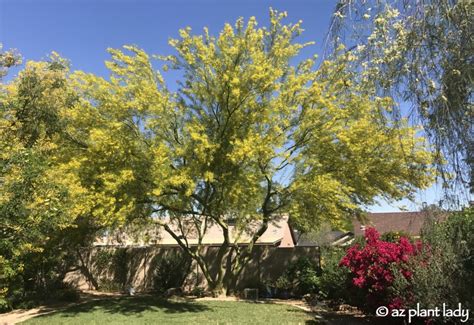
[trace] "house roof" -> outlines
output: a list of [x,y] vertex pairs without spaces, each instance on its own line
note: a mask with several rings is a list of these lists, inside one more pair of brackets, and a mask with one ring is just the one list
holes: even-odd
[[343,244],[347,239],[347,241],[353,238],[353,232],[345,232],[337,230],[328,231],[322,234],[316,238],[313,235],[305,233],[301,233],[295,230],[295,236],[297,239],[297,246],[317,246],[332,245],[336,245]]
[[[413,236],[416,236],[420,234],[424,223],[433,215],[426,212],[421,211],[419,212],[398,212],[376,213],[368,213],[365,221],[361,222],[358,220],[353,220],[354,233],[356,236],[364,234],[365,228],[370,226],[375,228],[381,234],[394,231],[402,231]],[[440,214],[435,218],[441,219],[445,218],[445,214]]]
[[[141,245],[139,246],[152,244],[157,245],[167,245],[174,246],[178,245],[177,241],[166,231],[161,227],[157,226],[153,226],[137,236],[136,234],[132,236],[123,231],[113,233],[113,234],[97,238],[94,245],[99,246],[103,245],[122,246]],[[282,241],[285,247],[293,247],[294,244],[288,222],[288,215],[280,215],[274,217],[272,221],[268,223],[268,228],[257,241],[256,243],[262,245],[277,245]],[[253,234],[262,223],[258,221],[252,223],[244,230],[237,227],[231,223],[229,225],[230,243],[245,244],[250,242]],[[208,225],[205,233],[202,239],[202,244],[207,245],[222,245],[224,238],[222,228],[215,223]],[[198,242],[197,230],[196,232],[194,225],[190,227],[185,227],[184,236],[187,240],[189,245],[196,245]],[[175,233],[181,235],[182,233],[179,229],[177,223],[169,220],[165,220]],[[143,238],[148,238],[147,242]]]

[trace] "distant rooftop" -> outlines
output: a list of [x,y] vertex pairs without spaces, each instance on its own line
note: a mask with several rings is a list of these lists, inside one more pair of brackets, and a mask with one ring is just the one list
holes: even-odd
[[[354,233],[357,236],[363,235],[366,227],[374,227],[379,233],[383,233],[397,231],[402,231],[413,236],[417,236],[420,235],[423,225],[432,214],[422,211],[418,212],[396,212],[374,213],[368,213],[365,222],[361,223],[358,219],[353,221]],[[444,214],[439,214],[438,219],[444,219],[446,215]]]

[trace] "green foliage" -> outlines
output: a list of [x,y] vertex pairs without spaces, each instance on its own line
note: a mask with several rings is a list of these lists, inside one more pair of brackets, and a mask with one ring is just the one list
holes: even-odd
[[114,250],[104,249],[99,249],[94,256],[94,266],[97,270],[98,273],[101,274],[110,270],[114,254]]
[[[474,174],[473,138],[472,125],[474,120],[473,93],[474,70],[472,62],[474,20],[472,18],[474,3],[469,0],[451,1],[447,0],[407,1],[369,0],[363,1],[339,0],[331,25],[333,51],[334,55],[341,55],[340,44],[345,43],[349,49],[347,55],[350,60],[351,79],[361,80],[366,86],[367,91],[377,96],[391,94],[401,101],[407,101],[413,104],[415,121],[422,123],[428,136],[438,151],[443,151],[450,164],[443,164],[443,159],[439,160],[444,180],[449,182],[450,172],[455,172],[462,186],[472,186]],[[401,105],[395,112],[401,116]]]
[[93,256],[93,267],[97,271],[98,277],[98,283],[100,290],[111,292],[115,292],[124,290],[128,282],[129,268],[130,268],[129,261],[129,257],[126,248],[117,248],[115,249],[98,249]]
[[472,292],[474,285],[474,265],[473,261],[474,251],[474,220],[473,207],[450,214],[446,221],[438,223],[433,222],[424,229],[422,236],[424,244],[424,251],[409,261],[409,268],[413,275],[410,282],[398,273],[393,287],[394,293],[405,299],[412,308],[419,302],[422,308],[434,308],[445,303],[452,308],[456,308],[458,303],[462,303],[463,308],[473,309],[474,303]]
[[118,284],[122,290],[124,289],[127,283],[128,278],[129,264],[129,260],[126,248],[119,248],[115,250],[112,260],[112,264],[111,266],[113,271],[114,277],[114,282]]
[[[9,293],[5,301],[5,305],[10,309],[15,309],[19,308],[24,309],[28,309],[36,307],[43,304],[63,302],[73,302],[78,301],[80,297],[79,292],[73,285],[64,283],[59,281],[52,282],[45,288],[29,287],[17,282],[12,283],[17,286],[9,286]],[[8,311],[7,309],[2,311]]]
[[5,298],[4,297],[0,297],[0,313],[2,313],[7,312],[11,310],[11,305],[9,301]]
[[156,292],[162,294],[168,289],[181,287],[186,277],[190,274],[191,260],[181,252],[171,252],[168,254],[155,257],[156,261],[152,264],[154,268],[153,277],[153,285]]
[[366,242],[364,235],[359,235],[361,236],[354,236],[354,239],[352,243],[351,242],[351,246],[353,246],[357,245],[362,248],[365,246]]
[[388,242],[397,243],[401,237],[408,238],[412,237],[407,233],[403,231],[388,231],[390,232],[383,233],[380,237],[381,240],[384,241]]
[[98,279],[99,290],[106,292],[112,292],[114,293],[119,292],[123,290],[123,286],[119,283],[117,283],[114,279],[110,279],[106,277],[102,277]]
[[296,292],[300,295],[308,293],[312,293],[316,291],[318,273],[320,269],[318,265],[313,262],[308,258],[300,258],[292,265],[288,268],[287,273],[289,277],[295,279],[297,284],[296,288]]
[[352,301],[355,293],[351,291],[350,272],[345,268],[339,266],[340,262],[345,254],[345,249],[332,247],[321,250],[321,271],[317,281],[318,294],[321,298],[331,300],[339,303]]
[[12,301],[27,295],[26,291],[32,292],[36,295],[45,295],[53,289],[64,264],[64,252],[56,245],[51,252],[51,243],[57,242],[57,236],[73,224],[75,214],[70,215],[68,189],[61,181],[67,178],[57,167],[56,157],[60,150],[63,125],[60,119],[60,112],[71,107],[75,97],[67,82],[68,67],[65,61],[53,54],[48,62],[28,62],[26,66],[12,82],[0,85],[0,178],[1,182],[0,201],[0,288],[3,296]]
[[191,295],[195,296],[199,298],[204,296],[206,292],[204,288],[202,287],[194,287],[191,291]]
[[21,57],[16,51],[12,50],[3,51],[3,46],[0,42],[0,81],[1,81],[3,77],[7,74],[9,69],[17,65],[21,64]]
[[283,275],[279,277],[275,283],[276,288],[290,291],[293,295],[300,296],[309,293],[314,293],[317,289],[319,266],[306,257],[300,257],[297,261],[293,262],[288,266]]
[[290,290],[292,288],[292,284],[289,279],[286,275],[281,275],[275,282],[275,288],[286,291],[286,290]]

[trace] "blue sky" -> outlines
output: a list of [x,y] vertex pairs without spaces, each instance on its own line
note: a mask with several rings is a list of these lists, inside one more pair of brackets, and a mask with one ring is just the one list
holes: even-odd
[[[335,0],[288,0],[284,1],[244,0],[235,1],[199,0],[136,1],[128,0],[54,0],[0,0],[0,41],[6,49],[16,48],[26,60],[41,60],[53,51],[70,60],[74,70],[80,70],[106,76],[107,72],[104,63],[109,57],[106,51],[108,47],[116,48],[126,44],[134,44],[153,54],[170,54],[171,49],[168,45],[168,39],[177,36],[179,28],[190,26],[195,33],[201,33],[203,27],[208,26],[212,34],[217,34],[226,22],[232,23],[241,16],[245,18],[255,16],[260,26],[267,24],[269,7],[288,12],[288,22],[295,22],[302,19],[305,31],[299,41],[316,41],[315,45],[303,52],[302,57],[317,53],[321,55]],[[410,210],[417,210],[422,201],[430,203],[436,202],[442,192],[437,186],[416,195],[417,205],[405,200],[393,205],[383,204],[368,208],[372,211],[397,211],[399,206],[405,206]]]
[[64,0],[0,0],[0,39],[5,48],[17,48],[26,59],[41,59],[53,50],[72,61],[73,68],[104,75],[106,71],[103,63],[108,57],[105,50],[109,47],[120,47],[125,44],[134,44],[144,49],[149,53],[160,54],[170,54],[170,48],[167,43],[169,38],[177,36],[179,28],[190,26],[197,33],[201,33],[204,26],[208,26],[212,33],[218,33],[226,22],[232,23],[239,17],[255,16],[260,25],[267,24],[269,7],[288,12],[288,21],[303,20],[306,31],[301,39],[303,41],[312,40],[318,43],[310,51],[320,53],[335,0],[271,1],[251,1],[247,0],[231,1],[199,0],[149,1],[141,0],[136,1],[128,0],[78,0],[74,1]]

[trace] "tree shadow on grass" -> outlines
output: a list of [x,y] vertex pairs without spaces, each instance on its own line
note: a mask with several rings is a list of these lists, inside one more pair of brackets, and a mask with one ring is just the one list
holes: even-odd
[[286,313],[305,313],[315,318],[304,322],[308,325],[319,324],[342,325],[363,325],[376,324],[397,325],[401,325],[403,322],[403,320],[391,318],[385,318],[381,319],[374,316],[359,316],[352,314],[344,314],[331,311],[318,311],[306,312],[300,309],[292,308],[288,308]]
[[91,312],[100,310],[106,313],[115,314],[119,314],[127,316],[132,315],[139,316],[139,313],[150,311],[160,311],[166,313],[201,312],[211,310],[208,306],[193,302],[184,300],[181,301],[169,300],[163,298],[150,296],[144,296],[142,297],[129,297],[109,298],[90,301],[70,307],[66,309],[59,311],[53,314],[61,314],[62,317],[74,317],[79,314]]
[[358,317],[354,315],[350,314],[342,314],[328,311],[324,312],[319,311],[319,312],[314,313],[315,319],[316,320],[307,322],[307,324],[320,324],[343,325],[358,325],[377,324],[396,325],[400,325],[404,322],[399,319],[383,318],[379,318],[372,316]]

